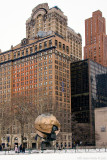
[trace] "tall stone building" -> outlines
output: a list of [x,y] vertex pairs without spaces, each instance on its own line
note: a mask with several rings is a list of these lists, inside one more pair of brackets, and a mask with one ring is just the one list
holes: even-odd
[[[56,115],[58,119],[61,117],[63,117],[59,120],[61,124],[61,131],[63,135],[67,137],[65,141],[67,146],[68,146],[68,137],[69,133],[71,138],[71,127],[70,120],[68,123],[68,119],[70,119],[71,107],[71,103],[70,82],[70,62],[69,43],[64,40],[53,33],[51,35],[50,32],[48,36],[48,34],[43,37],[38,38],[40,39],[28,40],[25,44],[25,39],[18,45],[12,48],[12,50],[5,52],[0,54],[0,58],[2,61],[0,64],[0,72],[1,76],[0,83],[0,94],[1,100],[0,98],[1,103],[8,100],[17,93],[25,95],[31,94],[29,93],[32,92],[35,94],[35,98],[36,104],[39,103],[43,102],[43,98],[49,97],[53,100],[54,100],[57,106],[57,115]],[[69,146],[71,146],[71,139],[69,141]],[[17,130],[16,129],[15,134],[17,134]],[[61,143],[63,143],[63,137]]]
[[102,17],[102,12],[100,10],[96,10],[98,11],[93,12],[92,17],[88,19],[85,20],[85,40],[84,55],[84,59],[90,58],[91,59],[103,65],[103,66],[107,66],[107,37],[106,32],[105,19],[106,18]]
[[[51,112],[54,108],[55,113],[53,112],[61,124],[61,131],[58,137],[56,142],[58,147],[72,147],[71,120],[71,105],[70,68],[70,64],[71,60],[76,60],[81,59],[82,55],[82,40],[80,34],[76,34],[72,29],[67,26],[67,17],[63,13],[58,7],[54,7],[50,9],[49,8],[47,3],[43,4],[40,4],[32,10],[32,14],[30,18],[26,22],[26,38],[23,39],[20,44],[15,46],[11,46],[11,49],[5,52],[0,52],[0,103],[10,100],[16,94],[28,95],[32,92],[35,96],[35,104],[39,104],[49,97],[54,103],[56,108],[51,105],[46,108],[51,107]],[[14,148],[14,143],[21,144],[20,137],[20,130],[19,130],[13,126],[14,133],[12,137],[9,134],[9,130],[7,131],[9,139],[10,139],[9,144],[13,143]],[[30,147],[36,146],[36,142],[34,138],[30,142]],[[24,139],[27,146],[28,146],[29,140],[28,136]],[[2,138],[4,146],[7,142]],[[36,134],[32,132],[33,136]],[[71,59],[73,55],[74,59]]]
[[48,4],[46,3],[42,4],[41,4],[34,8],[32,11],[31,17],[26,21],[26,34],[27,38],[33,38],[37,35],[38,31],[45,31],[45,32],[49,31],[53,31],[63,37],[66,38],[67,19],[67,15],[66,17],[61,10],[56,6],[50,9],[49,8]]
[[32,11],[31,17],[26,21],[26,36],[28,39],[32,39],[36,37],[38,32],[41,31],[46,31],[44,32],[52,31],[58,35],[60,35],[60,37],[64,39],[70,43],[70,49],[71,61],[77,61],[82,59],[82,38],[80,34],[79,33],[77,34],[74,30],[69,27],[68,26],[68,21],[67,16],[65,16],[63,12],[56,6],[52,8],[49,8],[48,4],[46,3],[42,4],[41,4],[34,8]]

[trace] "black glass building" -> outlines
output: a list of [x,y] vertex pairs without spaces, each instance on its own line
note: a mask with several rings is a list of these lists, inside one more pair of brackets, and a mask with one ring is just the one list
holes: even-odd
[[107,107],[107,67],[103,67],[103,66],[89,59],[87,60],[80,61],[72,63],[71,64],[71,110],[72,114],[75,114],[77,122],[79,123],[88,124],[88,126],[90,130],[90,135],[89,133],[90,138],[90,142],[85,142],[88,143],[95,144],[95,124],[94,109],[96,108],[103,107]]

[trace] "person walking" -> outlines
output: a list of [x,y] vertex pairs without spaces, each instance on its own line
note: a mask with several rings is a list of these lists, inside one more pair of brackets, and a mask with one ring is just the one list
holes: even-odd
[[20,146],[18,146],[18,153],[20,153]]
[[15,147],[15,153],[18,153],[18,148],[16,144]]
[[22,149],[22,153],[25,153],[25,146],[23,145]]
[[22,152],[22,143],[20,146],[20,152]]
[[0,145],[0,151],[2,151],[2,145]]

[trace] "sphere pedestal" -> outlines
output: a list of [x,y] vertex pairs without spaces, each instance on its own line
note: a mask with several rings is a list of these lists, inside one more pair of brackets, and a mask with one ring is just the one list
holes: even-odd
[[47,141],[42,141],[41,146],[41,150],[53,150],[54,149],[53,142]]

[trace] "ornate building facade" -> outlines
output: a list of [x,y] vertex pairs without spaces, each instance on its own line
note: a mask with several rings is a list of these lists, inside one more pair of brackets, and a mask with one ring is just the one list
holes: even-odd
[[58,35],[60,35],[60,37],[64,39],[70,43],[70,49],[71,61],[77,61],[82,59],[82,38],[80,34],[79,33],[77,34],[74,30],[69,27],[68,26],[68,21],[67,16],[65,16],[63,12],[56,6],[52,8],[49,8],[48,4],[46,3],[42,4],[41,4],[34,8],[32,11],[31,17],[26,21],[26,37],[29,39],[34,38],[36,37],[38,32],[41,31],[46,31],[44,32],[52,31]]
[[[42,99],[49,96],[50,98],[55,100],[56,104],[58,105],[57,112],[59,113],[58,117],[62,116],[61,123],[61,130],[63,133],[71,133],[70,120],[68,126],[68,117],[70,117],[71,110],[70,89],[70,60],[69,47],[69,43],[54,34],[51,34],[41,38],[33,40],[29,40],[25,43],[23,45],[23,42],[15,47],[13,47],[10,51],[2,53],[1,54],[0,56],[3,57],[0,67],[1,81],[0,80],[1,86],[1,96],[1,103],[10,99],[11,101],[11,97],[16,93],[27,95],[32,91],[35,95],[35,99],[36,103],[41,103],[41,99]],[[69,146],[71,146],[71,141],[69,141]],[[17,133],[17,130],[14,132]],[[67,136],[66,134],[63,136]]]

